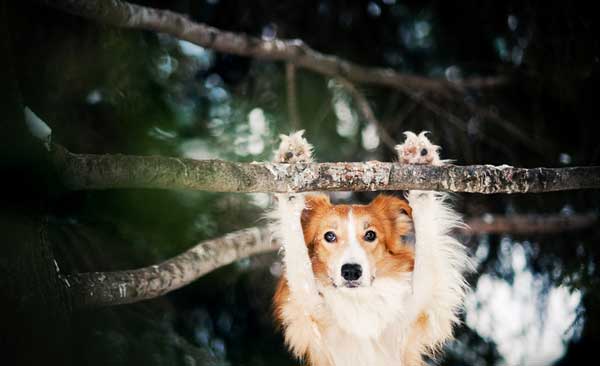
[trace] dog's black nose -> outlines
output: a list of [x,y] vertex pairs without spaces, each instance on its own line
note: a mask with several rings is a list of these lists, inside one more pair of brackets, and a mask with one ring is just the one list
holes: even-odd
[[346,264],[342,265],[341,269],[341,273],[343,278],[348,281],[354,281],[360,278],[362,274],[362,267],[358,264],[353,263],[349,264]]

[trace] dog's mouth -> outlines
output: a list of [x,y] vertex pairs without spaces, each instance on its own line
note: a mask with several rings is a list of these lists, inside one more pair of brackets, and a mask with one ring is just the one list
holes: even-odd
[[339,284],[331,277],[329,277],[329,280],[332,287],[337,288],[356,288],[361,286],[361,282],[359,281],[343,281],[343,282]]
[[341,282],[343,283],[338,284],[332,277],[328,276],[329,281],[332,287],[337,288],[347,288],[352,289],[361,287],[370,286],[373,282],[375,280],[375,276],[372,276],[371,279],[370,283],[364,283],[364,281],[353,280],[348,280]]
[[361,286],[361,283],[358,281],[346,281],[343,283],[343,287],[348,288],[356,288]]
[[375,279],[375,276],[370,276],[370,281],[362,280],[348,280],[343,282],[341,286],[341,287],[353,289],[351,288],[365,287],[370,287]]

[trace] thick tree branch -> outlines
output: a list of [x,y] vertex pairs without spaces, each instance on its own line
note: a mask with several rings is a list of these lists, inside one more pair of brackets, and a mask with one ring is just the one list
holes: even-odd
[[443,79],[435,79],[398,73],[388,68],[374,68],[364,67],[334,56],[321,53],[312,49],[299,39],[287,40],[274,39],[266,40],[246,35],[224,31],[201,23],[194,22],[185,16],[171,11],[152,8],[115,0],[44,0],[47,4],[58,9],[102,23],[125,28],[148,30],[169,34],[177,38],[220,52],[269,60],[290,62],[300,67],[333,77],[342,77],[354,82],[383,85],[388,87],[445,93],[451,90],[466,88],[488,88],[506,83],[506,77],[488,77],[465,79],[461,82],[451,83]]
[[238,260],[260,253],[274,250],[279,247],[272,244],[270,232],[265,228],[251,228],[232,233],[220,238],[206,241],[199,244],[187,251],[160,264],[133,270],[110,272],[96,272],[75,274],[66,276],[68,283],[79,306],[92,305],[96,306],[125,304],[158,297],[186,285],[209,272]]
[[74,190],[120,188],[146,188],[202,190],[220,192],[278,192],[407,190],[412,189],[477,193],[529,193],[600,188],[600,167],[540,168],[531,169],[485,165],[463,166],[450,165],[442,166],[421,166],[373,161],[362,163],[354,162],[298,164],[254,163],[237,163],[219,160],[197,160],[171,157],[114,155],[73,154],[59,146],[53,146],[53,161],[65,185]]
[[[65,277],[79,306],[102,306],[132,303],[161,296],[186,285],[211,271],[236,261],[253,255],[277,250],[280,246],[279,242],[273,241],[269,229],[264,227],[256,227],[238,231],[219,238],[203,242],[181,254],[160,264],[133,270],[110,272],[100,272],[73,274]],[[521,215],[501,216],[485,219],[472,219],[467,221],[469,228],[463,230],[465,234],[503,233],[508,234],[547,234],[582,229],[590,226],[597,222],[597,216],[591,213],[582,215],[577,214],[568,216],[560,215]]]

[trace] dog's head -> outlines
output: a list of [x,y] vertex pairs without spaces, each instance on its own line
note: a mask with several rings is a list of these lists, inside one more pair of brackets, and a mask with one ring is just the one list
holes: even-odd
[[313,270],[317,279],[322,285],[343,288],[369,287],[378,277],[394,277],[412,271],[414,263],[414,250],[407,242],[407,237],[412,234],[411,209],[407,202],[397,197],[380,195],[368,205],[333,205],[325,195],[311,195],[306,198],[307,206],[302,215],[302,224],[305,241],[309,249]]

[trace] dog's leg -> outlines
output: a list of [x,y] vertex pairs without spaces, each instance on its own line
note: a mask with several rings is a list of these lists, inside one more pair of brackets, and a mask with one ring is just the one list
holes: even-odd
[[[429,350],[434,350],[452,336],[453,325],[458,321],[457,315],[461,308],[466,288],[463,273],[471,266],[463,245],[450,235],[451,231],[462,224],[460,217],[447,202],[447,195],[437,192],[412,190],[408,193],[407,198],[412,210],[415,235],[415,262],[413,274],[413,292],[411,308],[411,315],[414,322],[413,332],[419,339],[419,343]],[[406,131],[406,141],[396,147],[401,164],[418,164],[443,165],[438,154],[439,147],[432,144],[423,132],[418,135]]]
[[[278,194],[276,206],[273,216],[275,220],[275,234],[281,239],[285,272],[291,296],[300,301],[306,306],[306,310],[310,312],[320,301],[306,243],[305,243],[301,221],[301,216],[305,206],[305,199],[304,194]],[[276,154],[275,161],[285,163],[312,163],[312,147],[302,135],[304,131],[299,131],[288,136],[281,135],[281,142]]]
[[[332,365],[329,354],[323,349],[323,341],[319,325],[323,317],[322,311],[322,300],[317,288],[316,281],[304,236],[301,219],[306,203],[305,196],[301,194],[276,194],[277,205],[271,215],[274,220],[274,234],[278,236],[282,244],[283,258],[285,274],[280,280],[274,299],[276,316],[284,327],[284,336],[287,344],[296,357],[307,360],[309,364],[327,366]],[[302,131],[287,136],[281,135],[282,141],[276,153],[276,162],[289,163],[307,163],[312,161],[311,152],[312,148],[302,136]]]

